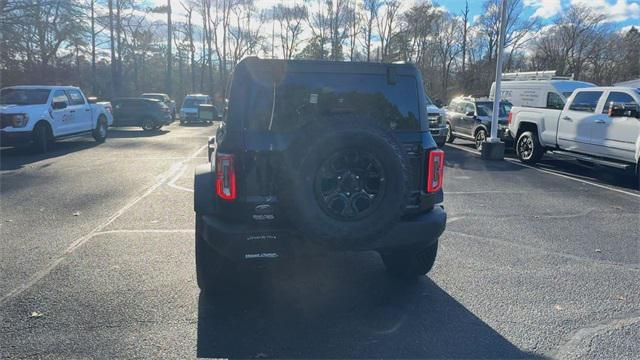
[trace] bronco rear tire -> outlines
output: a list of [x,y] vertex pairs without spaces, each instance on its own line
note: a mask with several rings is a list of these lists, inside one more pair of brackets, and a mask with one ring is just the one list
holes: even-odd
[[229,279],[233,278],[233,274],[237,269],[237,264],[217,252],[208,245],[203,237],[202,231],[203,221],[200,215],[196,215],[195,236],[195,253],[196,273],[197,283],[200,289],[204,291],[218,291],[222,290],[229,285]]
[[291,222],[309,239],[337,249],[357,247],[373,241],[388,230],[397,222],[405,209],[408,196],[409,169],[403,147],[391,132],[375,127],[369,123],[352,119],[343,119],[339,121],[323,122],[307,129],[285,154],[284,172],[287,183],[280,196],[286,204]]
[[382,259],[389,274],[397,277],[409,279],[427,274],[433,268],[437,254],[438,240],[435,243],[426,247],[415,247],[407,249],[395,249],[379,252]]

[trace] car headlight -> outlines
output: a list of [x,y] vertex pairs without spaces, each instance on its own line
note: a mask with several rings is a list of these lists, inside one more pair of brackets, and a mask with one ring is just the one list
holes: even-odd
[[29,117],[28,114],[12,114],[14,115],[9,115],[9,118],[10,122],[14,128],[22,128],[26,126],[28,122]]

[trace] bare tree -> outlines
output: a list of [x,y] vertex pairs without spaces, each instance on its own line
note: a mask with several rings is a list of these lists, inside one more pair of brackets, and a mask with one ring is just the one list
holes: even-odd
[[374,29],[375,21],[378,17],[378,13],[380,8],[382,4],[381,0],[364,0],[362,4],[363,10],[363,24],[361,30],[363,37],[364,46],[364,50],[366,54],[366,61],[371,61],[371,49],[373,33]]
[[304,30],[304,21],[306,21],[308,17],[308,10],[305,4],[299,5],[287,6],[282,4],[278,4],[272,8],[273,19],[278,23],[279,29],[279,37],[284,59],[292,59],[301,41],[301,36]]
[[461,32],[459,20],[448,14],[444,14],[436,21],[435,42],[435,48],[441,64],[440,68],[442,91],[441,95],[444,99],[448,98],[449,81],[451,74],[451,67],[456,58],[460,53],[461,49],[459,45]]
[[381,61],[388,61],[390,44],[396,28],[396,18],[401,5],[400,1],[396,0],[385,0],[383,4],[384,11],[376,16],[376,23],[380,42],[381,56]]

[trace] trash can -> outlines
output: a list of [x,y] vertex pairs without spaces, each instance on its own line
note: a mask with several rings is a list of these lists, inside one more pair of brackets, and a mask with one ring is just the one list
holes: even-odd
[[198,121],[202,122],[211,123],[216,120],[218,119],[218,113],[217,109],[214,105],[210,104],[199,104],[198,107]]

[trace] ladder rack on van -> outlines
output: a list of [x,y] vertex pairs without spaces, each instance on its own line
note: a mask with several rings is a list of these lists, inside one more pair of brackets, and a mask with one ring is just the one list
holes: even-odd
[[525,72],[503,73],[502,76],[502,81],[515,81],[538,80],[573,80],[573,75],[569,76],[557,76],[555,70],[551,70],[547,71],[539,71]]

